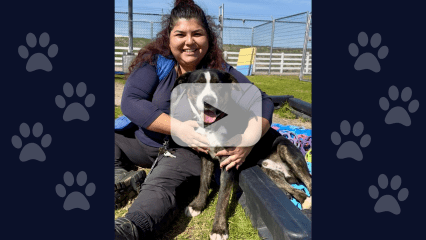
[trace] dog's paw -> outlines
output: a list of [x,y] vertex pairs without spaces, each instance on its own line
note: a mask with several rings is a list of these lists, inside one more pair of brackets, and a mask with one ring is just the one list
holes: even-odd
[[187,208],[186,206],[185,212],[186,216],[190,217],[194,217],[199,215],[201,212],[202,211],[197,211],[192,208],[193,207],[188,206]]
[[228,234],[224,234],[212,233],[210,236],[210,240],[224,240],[228,239],[229,235],[228,237]]
[[229,231],[227,226],[227,222],[224,215],[220,215],[222,216],[215,216],[215,220],[213,224],[212,230],[210,234],[210,240],[225,240],[229,238]]
[[310,197],[306,198],[302,205],[302,209],[311,209],[312,205],[312,199],[313,198]]

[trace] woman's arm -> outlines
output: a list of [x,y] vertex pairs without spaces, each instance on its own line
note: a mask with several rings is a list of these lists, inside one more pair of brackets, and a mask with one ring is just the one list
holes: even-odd
[[[159,80],[154,66],[146,64],[140,68],[133,72],[129,77],[124,88],[121,107],[123,114],[129,118],[134,123],[148,130],[168,135],[173,134],[190,146],[198,145],[199,146],[207,146],[208,142],[207,138],[195,132],[194,128],[199,126],[193,121],[184,122],[185,124],[163,112],[155,105],[151,101],[153,95],[158,85]],[[171,123],[174,127],[174,131],[171,131]]]
[[158,85],[159,81],[154,65],[144,64],[143,66],[133,72],[129,77],[126,82],[123,92],[121,107],[123,114],[130,119],[133,123],[146,129],[154,121],[163,113],[158,107],[151,102],[153,95]]

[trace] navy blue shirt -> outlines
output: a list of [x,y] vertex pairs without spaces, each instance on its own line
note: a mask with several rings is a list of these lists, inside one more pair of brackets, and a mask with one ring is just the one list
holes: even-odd
[[[171,94],[177,75],[174,67],[167,76],[160,82],[156,72],[156,67],[146,63],[131,74],[127,80],[123,92],[121,107],[123,114],[129,118],[132,122],[139,126],[139,130],[134,133],[137,139],[148,146],[157,147],[161,147],[166,135],[145,129],[163,113],[170,115],[170,100]],[[272,117],[274,106],[270,98],[262,91],[262,117],[272,123]],[[231,66],[227,64],[226,71],[235,77],[239,83],[251,83],[245,76]]]

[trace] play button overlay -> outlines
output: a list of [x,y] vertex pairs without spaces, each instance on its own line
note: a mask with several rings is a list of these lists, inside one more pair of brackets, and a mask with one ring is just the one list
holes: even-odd
[[205,127],[209,125],[210,124],[214,123],[218,120],[225,118],[228,114],[227,114],[219,109],[215,108],[209,104],[205,102],[204,103],[204,109],[208,109],[206,110],[204,110],[204,118],[203,127]]
[[182,123],[176,123],[172,121],[171,129],[173,141],[179,145],[188,148],[188,144],[181,140],[176,134],[181,126],[185,122],[191,120],[196,121],[200,127],[195,129],[197,133],[201,134],[207,137],[210,147],[220,147],[252,146],[260,140],[262,129],[262,96],[260,91],[257,87],[250,83],[182,83],[174,88],[171,95],[171,103],[170,116],[180,121]]

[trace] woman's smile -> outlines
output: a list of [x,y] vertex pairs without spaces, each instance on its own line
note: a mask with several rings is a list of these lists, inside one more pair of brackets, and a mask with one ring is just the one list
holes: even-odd
[[172,30],[170,34],[170,48],[175,58],[183,70],[182,73],[195,70],[197,66],[205,56],[207,52],[209,47],[207,35],[206,30],[199,24],[198,20],[194,19],[179,19]]

